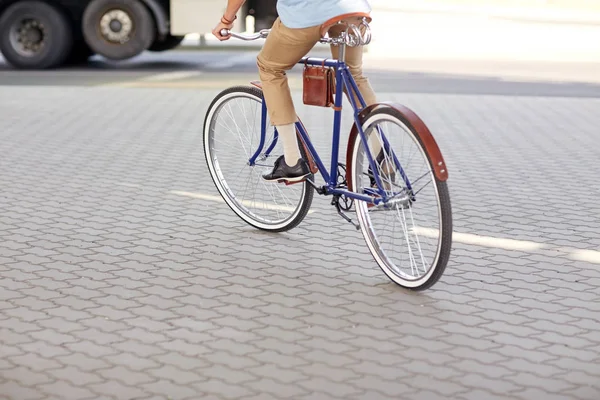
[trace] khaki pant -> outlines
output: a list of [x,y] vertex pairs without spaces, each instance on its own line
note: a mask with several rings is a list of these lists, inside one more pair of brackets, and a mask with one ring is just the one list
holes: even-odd
[[[277,17],[262,49],[257,58],[257,63],[270,119],[273,125],[286,125],[296,122],[297,116],[293,103],[287,78],[286,72],[292,68],[317,44],[321,37],[320,32],[320,26],[298,29],[287,28]],[[345,61],[367,105],[375,103],[376,97],[367,79],[362,74],[362,47],[347,47]],[[329,32],[329,36],[337,36],[344,27],[335,25]],[[339,47],[331,46],[332,57],[337,59]]]

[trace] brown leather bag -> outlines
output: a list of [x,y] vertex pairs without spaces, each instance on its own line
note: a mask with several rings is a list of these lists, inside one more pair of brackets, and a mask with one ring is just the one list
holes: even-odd
[[334,99],[335,78],[333,69],[325,66],[323,60],[323,65],[317,66],[309,65],[305,64],[303,72],[303,104],[322,107],[329,107],[333,105]]

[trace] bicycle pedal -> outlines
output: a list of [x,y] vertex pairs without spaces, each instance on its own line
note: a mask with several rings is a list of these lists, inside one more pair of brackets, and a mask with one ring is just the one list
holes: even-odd
[[280,183],[284,183],[287,187],[288,186],[305,182],[306,180],[307,179],[303,179],[299,181],[277,180],[279,181],[276,182]]

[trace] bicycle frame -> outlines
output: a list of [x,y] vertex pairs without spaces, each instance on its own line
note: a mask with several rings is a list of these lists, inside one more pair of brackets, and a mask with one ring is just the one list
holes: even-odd
[[[315,162],[322,177],[326,183],[321,194],[342,196],[375,204],[386,201],[389,197],[383,189],[378,170],[368,145],[366,145],[368,160],[379,190],[369,189],[374,195],[376,193],[379,197],[350,191],[346,188],[339,188],[337,183],[339,175],[338,167],[343,94],[345,89],[354,112],[354,120],[362,142],[366,144],[367,139],[362,127],[360,112],[367,106],[348,67],[344,61],[310,57],[304,57],[298,62],[301,64],[331,67],[335,69],[336,85],[334,103],[334,122],[333,131],[331,165],[328,171],[311,141],[306,130],[300,122],[296,122],[296,127],[302,139]],[[261,117],[261,139],[257,150],[249,160],[249,165],[254,166],[265,145],[267,110],[266,103],[263,98]],[[394,161],[409,190],[412,192],[412,188],[394,152],[392,152]],[[278,138],[278,134],[275,128],[273,140],[263,155],[268,156],[275,146]],[[386,153],[390,148],[388,141],[379,129]],[[360,104],[356,104],[355,95],[358,99]]]

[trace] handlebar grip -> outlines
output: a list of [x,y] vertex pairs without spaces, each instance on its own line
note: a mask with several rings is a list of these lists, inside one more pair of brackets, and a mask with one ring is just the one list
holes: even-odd
[[223,28],[220,32],[221,36],[228,36],[229,34],[229,30],[224,28],[224,30]]

